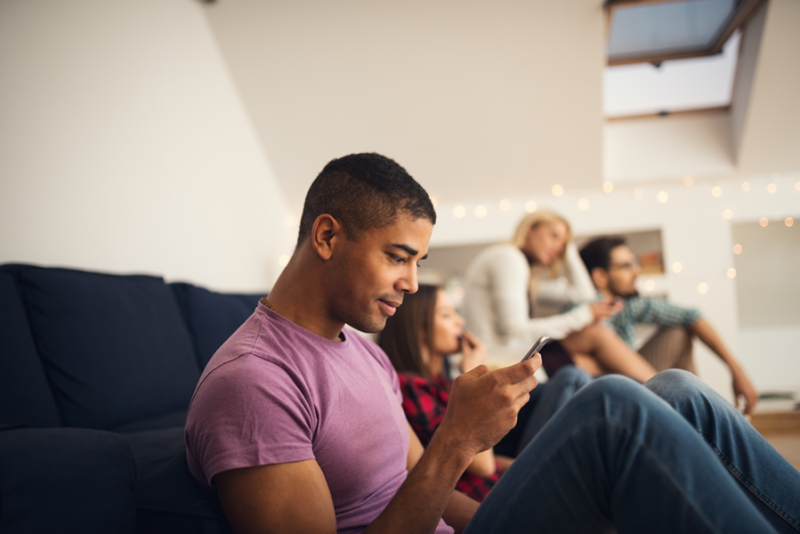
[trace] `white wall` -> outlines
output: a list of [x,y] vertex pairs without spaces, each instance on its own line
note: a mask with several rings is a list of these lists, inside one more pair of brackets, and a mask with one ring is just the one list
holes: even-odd
[[278,256],[291,251],[294,234],[285,224],[285,200],[219,52],[199,2],[188,0],[5,0],[0,6],[0,262],[28,262],[116,272],[148,272],[224,290],[267,290],[279,272]]
[[[655,291],[667,293],[673,302],[699,308],[748,370],[759,390],[779,385],[800,386],[795,346],[779,345],[797,337],[800,325],[789,327],[764,345],[770,349],[754,351],[752,341],[771,333],[749,329],[744,343],[740,342],[737,309],[736,281],[728,277],[727,270],[735,265],[731,225],[741,221],[757,221],[762,217],[771,218],[773,224],[782,224],[787,216],[799,221],[792,228],[800,232],[800,173],[781,174],[694,182],[690,188],[678,180],[637,185],[619,185],[610,193],[594,190],[566,191],[563,196],[508,197],[512,207],[507,212],[499,208],[500,198],[487,198],[479,203],[487,208],[487,214],[482,218],[475,215],[476,202],[463,205],[467,214],[461,218],[454,217],[455,205],[442,203],[437,206],[438,219],[431,242],[432,247],[509,240],[517,221],[524,215],[524,203],[532,199],[540,208],[552,209],[567,217],[577,235],[607,234],[636,230],[661,229],[666,274],[655,278]],[[731,399],[728,370],[703,346],[696,344],[698,371],[702,378],[723,395]],[[675,261],[682,263],[681,273],[673,273],[671,267]],[[709,284],[705,295],[698,291],[699,283]],[[712,196],[713,186],[721,187],[721,197]],[[661,191],[668,195],[664,204],[656,199]],[[578,208],[581,198],[589,202],[585,211]],[[776,193],[768,193],[767,186],[776,183]],[[747,179],[751,190],[744,192],[741,185]],[[723,218],[726,209],[732,210],[731,219]],[[643,288],[648,277],[642,275],[640,281]]]

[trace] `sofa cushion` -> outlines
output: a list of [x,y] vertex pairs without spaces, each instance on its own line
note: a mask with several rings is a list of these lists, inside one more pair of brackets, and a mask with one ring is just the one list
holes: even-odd
[[67,428],[21,429],[0,432],[0,530],[3,534],[52,533],[133,533],[135,526],[135,501],[134,490],[136,475],[134,460],[128,443],[119,435],[104,431]]
[[190,338],[171,292],[161,278],[140,275],[126,276],[94,273],[65,269],[26,266],[17,273],[35,341],[58,406],[63,426],[107,429],[177,410],[186,409],[199,376]]
[[245,321],[257,307],[259,299],[266,294],[227,294],[214,292],[186,283],[170,283],[182,313],[193,339],[198,364],[202,370],[216,351]]
[[16,287],[13,277],[8,273],[0,272],[0,348],[0,367],[4,370],[0,374],[0,424],[22,424],[32,427],[60,427],[59,415],[30,331],[25,309]]
[[229,528],[217,496],[199,484],[190,473],[187,463],[183,427],[158,431],[152,431],[126,435],[135,459],[138,477],[136,492],[136,502],[137,532],[151,534],[206,534],[229,533]]

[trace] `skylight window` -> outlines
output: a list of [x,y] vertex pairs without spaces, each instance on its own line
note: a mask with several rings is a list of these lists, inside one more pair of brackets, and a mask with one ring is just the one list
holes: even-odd
[[604,74],[604,113],[607,118],[664,113],[726,106],[730,104],[739,48],[740,35],[737,31],[725,44],[720,55],[665,61],[656,66],[649,63],[641,63],[606,67]]

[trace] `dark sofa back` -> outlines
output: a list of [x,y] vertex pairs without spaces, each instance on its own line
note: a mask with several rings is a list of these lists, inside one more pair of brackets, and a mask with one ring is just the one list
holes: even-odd
[[185,410],[199,376],[190,337],[171,292],[162,279],[155,277],[110,275],[66,269],[16,265],[5,265],[0,269],[14,275],[26,310],[32,336],[59,413],[62,425],[83,428],[110,429],[140,421],[163,419],[163,414],[179,412],[174,419],[161,424],[182,424],[181,410]]
[[165,284],[162,278],[142,275],[115,275],[60,268],[48,268],[30,265],[0,264],[0,401],[0,424],[25,424],[31,427],[71,426],[128,432],[182,426],[188,404],[201,371],[216,350],[249,316],[257,305],[260,294],[221,294],[185,283]]
[[171,283],[170,286],[175,296],[182,314],[193,340],[198,365],[202,371],[215,352],[244,322],[253,312],[263,294],[222,294],[186,283]]
[[0,272],[0,368],[0,425],[25,425],[38,428],[55,427],[61,426],[57,407],[44,373],[29,326],[25,309],[13,276],[5,272]]

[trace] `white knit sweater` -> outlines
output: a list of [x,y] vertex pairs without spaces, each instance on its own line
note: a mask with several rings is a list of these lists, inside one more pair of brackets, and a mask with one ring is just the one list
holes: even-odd
[[[481,252],[468,266],[464,280],[464,298],[462,309],[469,330],[488,345],[530,344],[543,334],[557,340],[564,338],[573,332],[581,330],[593,322],[593,314],[587,304],[576,307],[568,312],[548,317],[530,319],[529,314],[528,291],[530,267],[524,254],[512,244],[502,244],[489,247]],[[570,243],[566,253],[568,280],[548,282],[540,285],[539,292],[543,291],[549,301],[574,302],[594,299],[595,291],[574,245]]]

